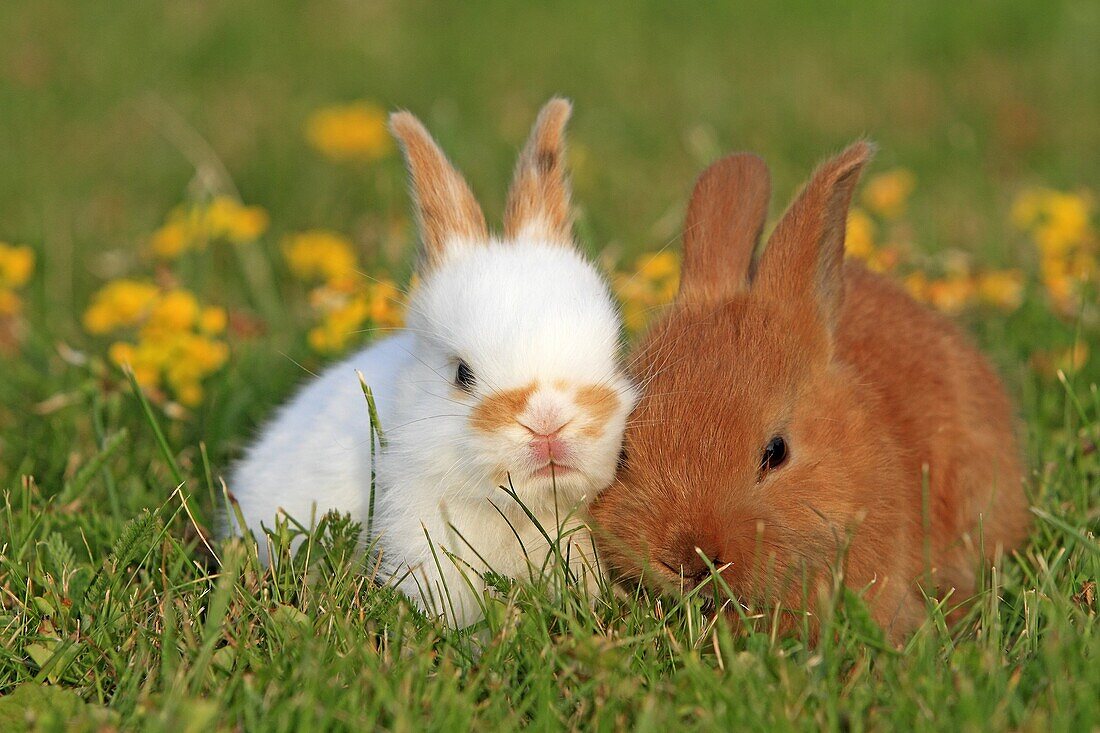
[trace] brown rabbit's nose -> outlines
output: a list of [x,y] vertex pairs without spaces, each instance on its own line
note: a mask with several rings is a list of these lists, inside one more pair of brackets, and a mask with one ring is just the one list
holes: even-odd
[[721,545],[714,537],[686,535],[678,544],[678,552],[673,556],[660,561],[663,566],[675,574],[696,585],[711,577],[712,570],[720,572],[728,565],[728,561],[724,559]]

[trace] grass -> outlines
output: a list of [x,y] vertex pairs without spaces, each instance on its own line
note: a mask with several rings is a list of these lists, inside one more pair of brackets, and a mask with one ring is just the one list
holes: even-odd
[[[401,163],[393,157],[371,166],[331,165],[310,150],[301,136],[305,116],[318,106],[361,97],[422,114],[478,190],[491,220],[499,215],[513,157],[539,104],[554,92],[570,95],[577,108],[572,134],[580,235],[588,249],[623,258],[673,242],[691,180],[706,161],[732,147],[758,150],[774,166],[778,207],[818,158],[865,133],[881,143],[880,169],[903,164],[918,176],[910,214],[918,247],[931,256],[957,248],[990,265],[1035,268],[1029,242],[1006,223],[1009,201],[1026,184],[1100,191],[1099,66],[1100,8],[1089,2],[791,4],[757,9],[682,7],[656,3],[430,4],[266,1],[126,4],[39,0],[0,5],[0,238],[34,245],[40,268],[26,293],[28,330],[19,352],[0,360],[0,729],[100,729],[199,730],[592,728],[597,729],[1096,729],[1100,724],[1100,646],[1096,628],[1100,487],[1100,341],[1095,323],[1052,316],[1035,284],[1012,315],[973,312],[965,321],[1005,375],[1022,413],[1036,522],[1029,544],[992,573],[972,619],[951,632],[931,620],[901,651],[881,648],[857,601],[842,598],[818,646],[759,632],[734,635],[696,599],[655,599],[631,590],[590,608],[574,591],[554,596],[520,583],[491,604],[486,625],[471,637],[427,621],[370,581],[371,572],[352,553],[354,529],[335,519],[297,558],[264,575],[249,547],[231,543],[206,550],[194,527],[211,525],[220,494],[218,478],[269,413],[320,360],[305,346],[305,295],[277,266],[280,234],[315,225],[350,233],[371,271],[407,272],[412,243]],[[197,166],[222,164],[245,199],[272,212],[272,231],[261,244],[279,275],[271,293],[245,293],[236,260],[190,273],[188,285],[214,301],[253,315],[274,299],[284,310],[259,337],[234,339],[231,364],[212,380],[203,406],[183,421],[143,407],[123,375],[103,365],[103,343],[80,332],[79,316],[91,292],[107,279],[150,269],[138,245],[185,194]],[[1070,344],[1079,331],[1092,352],[1090,364],[1062,382],[1029,366],[1031,353]]]

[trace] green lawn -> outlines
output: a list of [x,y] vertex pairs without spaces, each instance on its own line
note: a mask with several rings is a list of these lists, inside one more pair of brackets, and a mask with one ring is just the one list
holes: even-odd
[[[38,257],[35,276],[20,292],[24,315],[0,345],[0,730],[21,730],[29,719],[46,729],[254,730],[578,728],[582,729],[1100,730],[1100,657],[1094,584],[1100,574],[1100,332],[1095,303],[1055,316],[1043,291],[1034,243],[1009,222],[1012,200],[1032,185],[1100,196],[1100,4],[1089,2],[796,3],[755,8],[646,2],[452,3],[263,0],[105,3],[88,0],[11,0],[0,4],[0,241],[29,245]],[[589,608],[576,593],[515,586],[492,603],[485,627],[468,636],[448,631],[405,608],[350,552],[355,529],[341,526],[272,576],[259,571],[253,550],[238,544],[203,548],[194,526],[213,526],[219,477],[275,406],[327,358],[310,351],[308,291],[287,272],[279,246],[286,233],[322,226],[349,235],[367,272],[406,281],[414,245],[401,162],[395,154],[371,163],[331,163],[309,146],[302,131],[311,111],[358,98],[420,114],[470,180],[492,221],[498,220],[516,151],[541,103],[558,92],[576,103],[570,132],[579,235],[586,248],[626,267],[636,255],[674,243],[693,176],[723,151],[746,148],[763,154],[774,169],[777,211],[818,160],[861,135],[881,144],[871,174],[903,166],[917,181],[903,225],[917,262],[933,270],[963,251],[981,268],[1020,268],[1026,275],[1023,305],[1009,312],[972,307],[959,316],[1000,368],[1020,408],[1036,516],[1030,544],[990,575],[980,604],[966,624],[949,632],[935,614],[902,651],[884,648],[856,602],[840,603],[818,647],[761,633],[734,636],[695,598],[658,600],[630,591]],[[228,364],[205,382],[206,399],[188,414],[151,406],[162,440],[123,375],[105,361],[109,340],[84,333],[80,318],[94,290],[118,277],[172,278],[231,313]],[[197,167],[271,214],[271,227],[244,257],[214,247],[171,268],[151,262],[144,243],[173,207],[193,196]],[[1090,353],[1086,365],[1058,381],[1041,356],[1066,350],[1077,338]]]

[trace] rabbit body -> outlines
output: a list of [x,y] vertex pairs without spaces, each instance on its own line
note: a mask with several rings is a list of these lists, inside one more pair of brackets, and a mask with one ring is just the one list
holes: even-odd
[[[604,278],[573,244],[563,163],[562,129],[570,111],[567,102],[554,99],[543,111],[517,168],[501,236],[490,236],[473,195],[419,122],[405,112],[394,116],[391,125],[404,147],[412,177],[424,248],[418,271],[420,281],[408,297],[405,330],[338,364],[300,392],[267,428],[234,472],[230,486],[254,535],[283,511],[307,527],[318,514],[335,509],[372,528],[382,570],[415,602],[461,627],[481,618],[482,574],[490,570],[519,579],[544,573],[554,545],[593,584],[592,551],[581,520],[586,504],[612,480],[626,418],[634,402],[634,389],[620,366],[620,319]],[[361,371],[375,398],[385,447],[378,443],[373,514],[368,511],[372,488],[370,430],[367,405],[355,370]]]
[[623,441],[627,459],[615,483],[598,498],[591,512],[601,531],[600,551],[622,576],[643,578],[661,589],[711,581],[713,568],[744,607],[780,607],[780,626],[795,627],[808,612],[815,627],[818,605],[837,577],[866,598],[874,618],[897,640],[924,619],[925,595],[953,593],[952,608],[975,594],[977,568],[1019,545],[1028,530],[1028,512],[1011,405],[995,373],[982,356],[948,320],[917,303],[894,284],[843,257],[845,219],[852,192],[871,148],[859,143],[822,167],[781,219],[757,263],[752,256],[764,222],[770,190],[766,168],[756,156],[736,155],[715,163],[698,181],[685,224],[683,279],[677,301],[647,334],[634,356],[634,377],[644,388]]

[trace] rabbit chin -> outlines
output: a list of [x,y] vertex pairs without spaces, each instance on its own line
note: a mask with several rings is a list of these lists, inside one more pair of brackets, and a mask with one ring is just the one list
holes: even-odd
[[611,481],[614,471],[614,454],[606,461],[576,459],[567,465],[546,464],[541,467],[526,460],[510,469],[500,471],[495,486],[511,489],[522,504],[536,514],[548,511],[564,514],[579,508],[590,500]]

